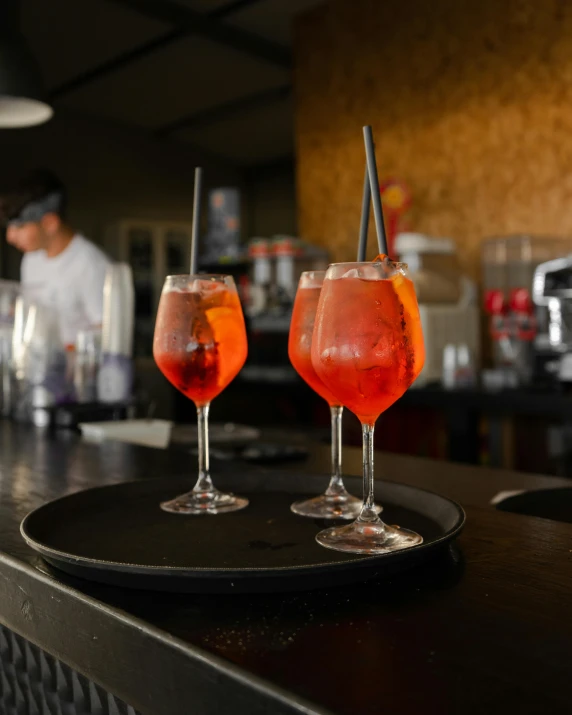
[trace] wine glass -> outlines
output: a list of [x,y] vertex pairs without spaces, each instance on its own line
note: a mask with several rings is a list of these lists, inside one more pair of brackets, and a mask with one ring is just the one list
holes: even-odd
[[198,420],[198,453],[199,473],[197,482],[191,491],[161,504],[162,509],[169,512],[188,514],[216,514],[238,510],[248,506],[248,499],[218,491],[213,485],[209,471],[208,415],[210,403],[236,376],[244,364],[247,354],[247,342],[245,324],[239,298],[233,278],[226,275],[175,275],[166,277],[159,305],[154,336],[153,353],[156,364],[167,379],[196,405]]
[[380,519],[374,507],[374,481],[373,448],[374,426],[378,416],[397,400],[413,382],[423,367],[425,352],[420,317],[413,284],[407,276],[406,265],[385,259],[371,263],[347,263],[333,264],[328,268],[319,299],[311,351],[312,363],[318,376],[339,402],[353,412],[362,423],[364,502],[358,518],[351,524],[321,531],[316,538],[321,545],[334,550],[354,553],[375,554],[399,550],[423,543],[419,534],[397,526],[389,526]]
[[341,466],[341,432],[343,407],[316,374],[311,361],[311,348],[316,312],[321,289],[326,271],[308,271],[301,274],[294,303],[289,335],[288,352],[291,363],[298,373],[315,392],[329,403],[331,416],[331,438],[332,472],[329,484],[324,494],[313,498],[299,501],[292,504],[291,509],[295,514],[315,518],[340,518],[353,519],[358,516],[362,505],[362,501],[348,493],[343,484]]

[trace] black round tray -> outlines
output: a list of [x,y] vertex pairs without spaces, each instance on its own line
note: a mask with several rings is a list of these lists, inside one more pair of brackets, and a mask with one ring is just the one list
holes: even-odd
[[[464,526],[465,514],[457,503],[433,493],[397,483],[383,482],[376,483],[376,497],[384,506],[383,517],[386,522],[399,524],[417,531],[424,537],[424,544],[403,551],[375,556],[345,554],[322,548],[314,539],[319,530],[336,522],[309,519],[292,514],[289,507],[294,500],[322,492],[328,482],[322,477],[286,472],[247,473],[231,476],[217,475],[216,483],[219,488],[247,496],[251,503],[245,510],[221,515],[189,516],[164,513],[159,507],[160,502],[188,489],[192,480],[170,479],[145,480],[89,489],[50,502],[30,513],[22,522],[21,532],[27,543],[52,565],[72,575],[119,586],[185,592],[217,592],[302,590],[367,579],[386,572],[411,566],[454,538]],[[346,482],[350,491],[360,494],[361,480],[352,476]]]

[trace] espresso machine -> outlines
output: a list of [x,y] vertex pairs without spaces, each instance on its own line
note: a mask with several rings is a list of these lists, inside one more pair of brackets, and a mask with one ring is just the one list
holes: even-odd
[[[482,247],[484,304],[489,323],[489,334],[492,344],[493,371],[502,381],[502,386],[509,387],[553,380],[557,375],[560,357],[566,350],[561,339],[557,337],[556,314],[551,318],[551,311],[567,310],[566,299],[556,285],[556,273],[564,267],[569,258],[561,258],[572,253],[572,244],[571,240],[541,236],[516,235],[493,239],[484,242]],[[561,324],[562,334],[567,333],[565,326]]]
[[563,382],[572,382],[572,255],[541,263],[535,270],[532,289],[533,300],[540,313],[537,333],[535,338],[536,372],[538,376]]

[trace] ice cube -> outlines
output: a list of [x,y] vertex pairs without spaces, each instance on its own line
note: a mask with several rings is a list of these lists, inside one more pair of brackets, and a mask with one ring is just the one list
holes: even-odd
[[327,348],[322,351],[319,357],[320,362],[330,362],[336,359],[338,351],[336,347],[330,347],[332,348]]
[[185,287],[177,286],[171,286],[167,284],[166,283],[162,291],[162,294],[179,293],[185,293],[186,291]]
[[[192,328],[192,334],[189,342],[187,345],[187,351],[195,349],[199,344],[205,347],[213,346],[215,342],[212,328],[206,315],[202,310],[198,310],[194,318]],[[196,342],[196,346],[192,344]]]
[[344,278],[360,278],[360,270],[355,268],[353,268],[344,273],[341,277]]
[[356,356],[356,351],[354,346],[346,343],[341,343],[341,344],[324,349],[320,355],[320,362],[327,363],[340,363],[343,361],[352,361]]
[[201,279],[196,278],[189,282],[187,291],[194,293],[203,294],[205,290],[205,286],[208,285],[208,281]]
[[196,285],[197,281],[193,280],[194,281],[181,282],[174,285],[165,284],[163,291],[164,294],[171,293],[177,293],[181,294],[194,293],[198,293],[200,288]]
[[225,290],[225,285],[218,281],[207,278],[197,278],[193,280],[193,290],[196,290],[200,292],[204,295],[209,295],[216,292],[220,290]]
[[353,268],[345,272],[340,278],[357,278],[363,280],[378,280],[384,276],[380,271],[380,263],[371,263],[360,266],[360,268]]
[[360,268],[360,278],[363,280],[375,281],[379,280],[384,277],[384,272],[380,268],[380,262],[367,264]]
[[205,310],[223,305],[229,292],[227,286],[223,283],[207,280],[201,281],[201,304]]

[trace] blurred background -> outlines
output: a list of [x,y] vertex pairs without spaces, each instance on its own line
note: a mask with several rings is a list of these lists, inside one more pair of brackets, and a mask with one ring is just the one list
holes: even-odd
[[[114,258],[131,266],[135,298],[133,354],[138,401],[153,406],[155,416],[192,423],[195,408],[169,386],[152,362],[151,343],[157,303],[165,274],[188,270],[194,166],[205,168],[199,263],[202,270],[231,272],[239,283],[249,329],[249,359],[240,376],[213,404],[213,419],[251,425],[304,426],[328,437],[328,409],[288,365],[287,344],[290,313],[300,271],[355,257],[364,169],[362,125],[373,125],[391,253],[409,262],[421,306],[428,356],[423,375],[402,400],[383,416],[377,433],[378,447],[391,451],[570,476],[572,306],[572,5],[561,0],[465,0],[387,0],[20,0],[8,0],[15,12],[0,32],[0,49],[17,36],[16,14],[27,49],[37,62],[53,118],[36,126],[0,128],[0,188],[40,165],[54,170],[69,188],[69,222]],[[0,272],[4,280],[19,280],[20,253],[1,241]],[[358,420],[346,415],[345,440],[360,443]],[[370,221],[370,258],[375,257],[374,227]]]

